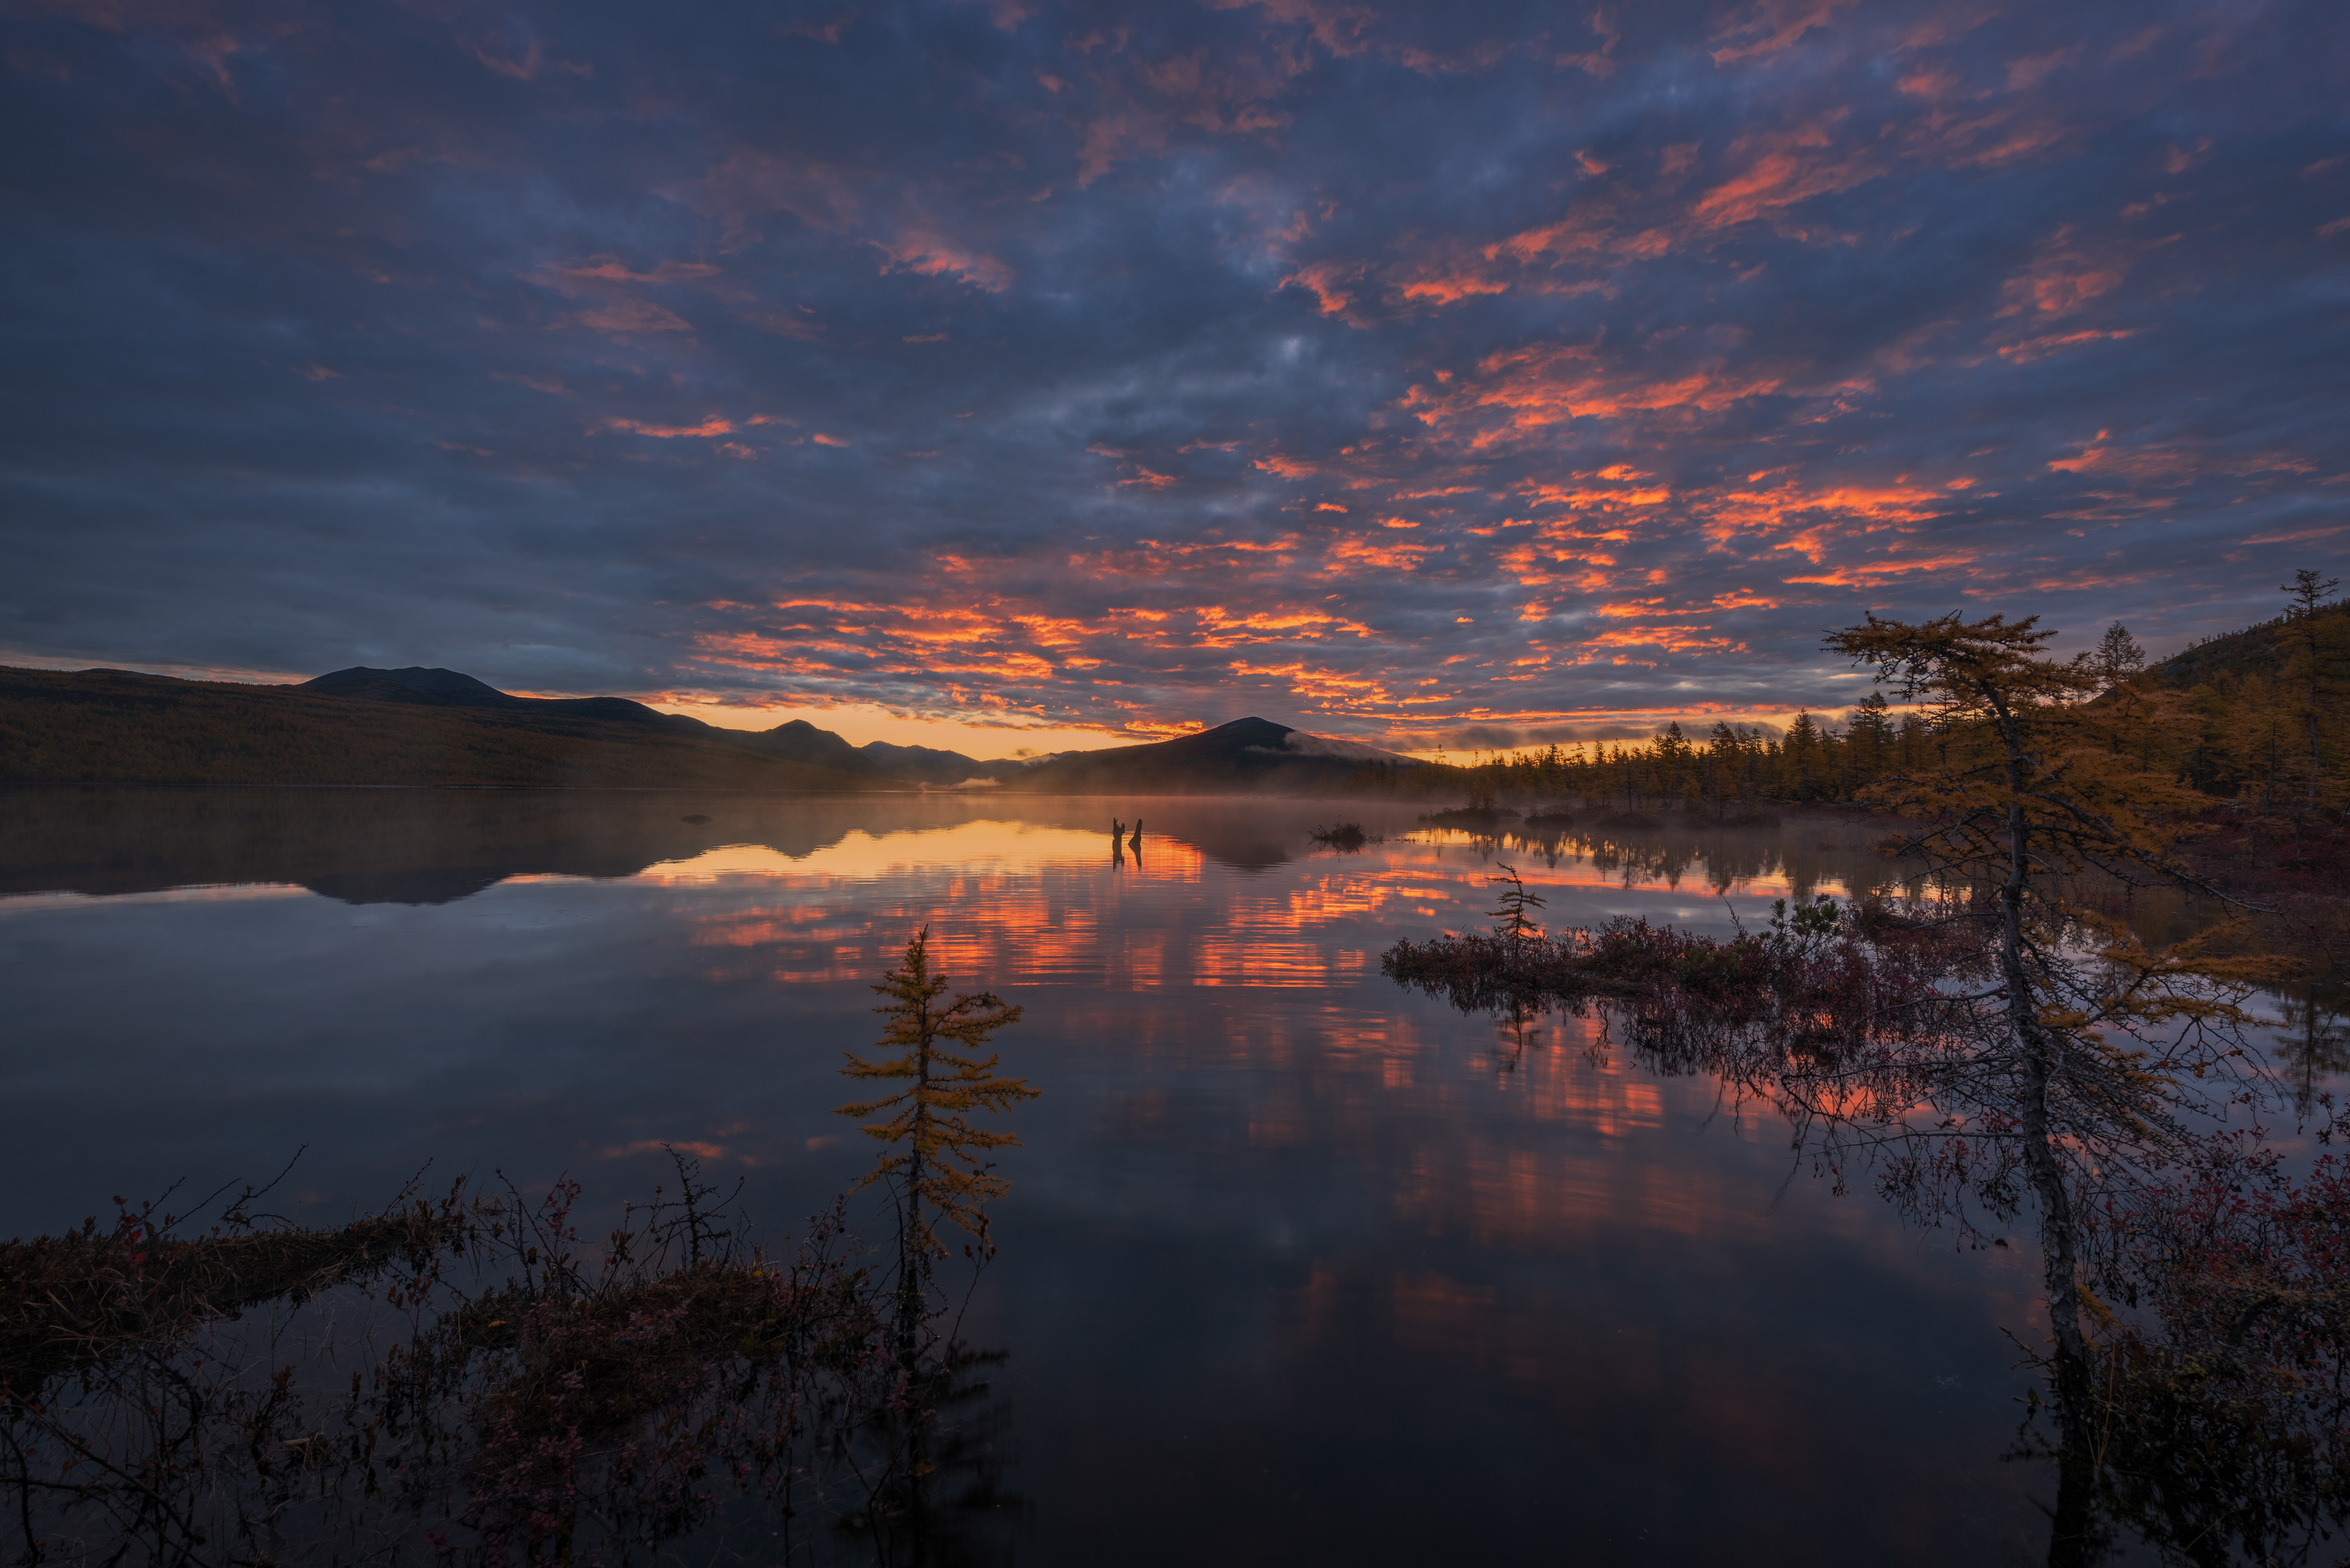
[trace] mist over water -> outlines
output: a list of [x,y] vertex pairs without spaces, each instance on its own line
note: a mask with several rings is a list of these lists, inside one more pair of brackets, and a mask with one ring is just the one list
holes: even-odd
[[[1466,1018],[1379,977],[1378,953],[1397,940],[1484,925],[1495,862],[1514,864],[1566,926],[1631,913],[1717,932],[1766,916],[1773,899],[1877,886],[1889,875],[1860,831],[1821,817],[1736,833],[1473,834],[1419,826],[1411,811],[1281,800],[582,798],[419,793],[273,794],[66,792],[18,795],[0,866],[0,1085],[13,1111],[0,1230],[51,1231],[185,1178],[193,1190],[269,1173],[307,1146],[280,1197],[290,1219],[324,1225],[382,1202],[429,1158],[436,1179],[502,1170],[527,1192],[567,1171],[586,1184],[583,1231],[663,1178],[662,1142],[691,1148],[782,1239],[870,1165],[872,1149],[832,1108],[853,1096],[837,1068],[878,1032],[871,985],[923,924],[946,977],[1026,1008],[998,1044],[1044,1097],[1017,1112],[992,1265],[972,1300],[965,1337],[1001,1350],[1006,1488],[1027,1504],[1002,1543],[1027,1562],[1432,1561],[1466,1554],[1599,1562],[2007,1562],[2044,1554],[2049,1474],[2007,1461],[2029,1376],[2004,1333],[2037,1336],[2029,1245],[1969,1252],[1910,1229],[1864,1190],[1837,1199],[1767,1111],[1727,1103],[1711,1078],[1653,1076],[1586,1018]],[[1343,815],[1386,838],[1353,855],[1315,849],[1309,830]],[[1143,823],[1141,849],[1110,846],[1111,818]]]

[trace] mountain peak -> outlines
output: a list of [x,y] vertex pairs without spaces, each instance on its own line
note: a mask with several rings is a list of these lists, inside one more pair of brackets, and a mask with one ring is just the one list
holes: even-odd
[[1304,790],[1351,777],[1367,764],[1416,766],[1414,760],[1364,744],[1319,736],[1253,715],[1161,742],[1072,754],[1041,764],[1008,782],[1017,789],[1074,793],[1212,793],[1264,789]]
[[298,686],[330,695],[368,697],[463,706],[507,706],[524,701],[468,675],[443,668],[411,667],[389,669],[358,666],[321,675]]
[[319,686],[369,680],[385,680],[423,690],[442,691],[483,691],[502,695],[505,694],[473,677],[443,668],[409,667],[395,670],[358,666],[319,676],[300,685]]

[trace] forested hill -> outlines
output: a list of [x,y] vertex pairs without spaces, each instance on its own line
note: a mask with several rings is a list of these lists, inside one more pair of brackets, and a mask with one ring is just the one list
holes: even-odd
[[[2290,616],[2282,617],[2201,642],[2149,668],[2147,673],[2167,685],[2189,687],[2250,676],[2273,680],[2293,662],[2305,633],[2302,623]],[[2337,653],[2350,650],[2350,603],[2328,606],[2318,610],[2314,620],[2322,649]]]
[[[783,792],[868,790],[889,781],[769,755],[681,729],[704,727],[645,709],[639,716],[606,706],[641,707],[617,698],[540,702],[484,690],[503,701],[408,700],[384,701],[384,693],[188,680],[115,670],[63,671],[0,667],[0,782],[78,782],[265,785],[457,785],[516,787],[712,788]],[[451,672],[385,671],[391,676]]]

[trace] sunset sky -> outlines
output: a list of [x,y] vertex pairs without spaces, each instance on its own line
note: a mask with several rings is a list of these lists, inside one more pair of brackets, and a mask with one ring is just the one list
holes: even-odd
[[449,666],[517,692],[629,695],[743,728],[804,717],[845,733],[1002,753],[1149,739],[1249,713],[1408,749],[1476,747],[1844,706],[1866,691],[1817,643],[1863,613],[2039,612],[2076,649],[2117,618],[2158,652],[2276,613],[2293,567],[2350,567],[2350,5],[2307,3],[1521,5],[1325,3],[650,5],[1,0],[6,429],[0,661],[286,680],[355,664]]

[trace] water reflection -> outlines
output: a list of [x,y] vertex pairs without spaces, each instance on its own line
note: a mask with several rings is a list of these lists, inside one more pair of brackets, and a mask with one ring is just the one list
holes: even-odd
[[[0,895],[62,890],[107,895],[218,884],[286,883],[351,903],[452,903],[509,879],[539,875],[616,878],[723,852],[747,867],[800,861],[837,849],[832,868],[851,876],[881,872],[910,837],[945,828],[975,830],[951,851],[975,850],[982,863],[1033,865],[1047,859],[1097,861],[1102,847],[1094,803],[1021,801],[1018,819],[975,824],[972,819],[1005,808],[941,794],[796,799],[646,793],[586,794],[494,791],[273,791],[20,787],[9,790],[0,826]],[[1235,811],[1211,804],[1172,802],[1162,809],[1192,855],[1241,869],[1265,869],[1289,861],[1301,836],[1288,830],[1289,810]],[[1140,823],[1120,842],[1117,858],[1142,865]],[[1150,856],[1154,868],[1167,842],[1154,830]]]
[[2281,998],[2282,1027],[2278,1033],[2280,1070],[2292,1081],[2296,1111],[2305,1118],[2319,1109],[2318,1097],[2329,1083],[2350,1069],[2350,1013],[2342,985],[2315,984],[2303,987],[2300,993]]
[[[0,905],[0,1082],[19,1113],[0,1189],[0,1231],[43,1231],[185,1173],[233,1175],[311,1142],[288,1212],[326,1222],[398,1186],[428,1154],[448,1173],[503,1167],[528,1184],[578,1171],[591,1204],[644,1189],[666,1140],[753,1182],[745,1199],[777,1234],[853,1180],[870,1155],[832,1116],[841,1054],[872,1040],[871,981],[925,921],[950,976],[1023,1004],[1023,1070],[1046,1096],[1023,1115],[1020,1180],[995,1219],[1003,1256],[970,1307],[965,1339],[1016,1352],[986,1377],[1006,1417],[995,1485],[1033,1501],[1016,1552],[1028,1562],[1091,1561],[1109,1540],[1133,1563],[1505,1555],[1635,1563],[1767,1559],[1977,1563],[2044,1552],[2046,1476],[2002,1462],[2022,1381],[2002,1329],[2033,1332],[2030,1260],[1940,1251],[1865,1202],[1836,1202],[1790,1165],[1786,1128],[1763,1109],[1722,1105],[1711,1080],[1646,1069],[1579,1019],[1500,1028],[1388,988],[1376,956],[1398,938],[1482,925],[1494,859],[1518,865],[1564,925],[1635,912],[1719,932],[1782,898],[1856,891],[1889,875],[1861,830],[1795,815],[1778,832],[1461,831],[1419,824],[1414,810],[1345,807],[1384,841],[1345,854],[1312,842],[1329,805],[1285,802],[862,800],[61,794],[24,797],[5,818]],[[1101,842],[1110,817],[1149,821],[1140,851]]]

